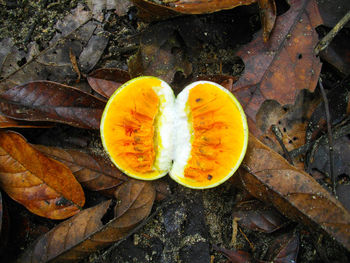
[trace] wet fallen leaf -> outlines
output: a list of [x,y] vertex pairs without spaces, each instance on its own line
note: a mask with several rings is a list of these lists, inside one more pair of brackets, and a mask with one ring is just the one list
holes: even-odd
[[288,220],[282,216],[279,212],[272,207],[269,207],[256,200],[245,202],[239,204],[235,207],[233,213],[233,217],[239,218],[238,223],[239,225],[247,228],[251,230],[263,232],[270,233],[279,229],[285,225]]
[[91,21],[92,16],[90,11],[86,11],[83,5],[79,4],[76,8],[62,20],[58,21],[55,27],[57,33],[51,40],[48,47],[40,52],[38,44],[34,42],[29,43],[29,50],[26,54],[23,50],[18,50],[11,39],[5,39],[0,42],[0,76],[2,79],[0,82],[1,89],[6,89],[35,80],[50,80],[65,83],[69,80],[77,79],[77,75],[72,66],[70,60],[69,53],[70,47],[76,56],[79,67],[83,72],[88,72],[95,66],[103,52],[108,42],[108,35],[105,34],[101,24],[96,21]]
[[135,77],[141,75],[150,75],[159,77],[170,84],[173,80],[176,72],[182,72],[186,78],[192,73],[192,65],[188,60],[183,49],[182,40],[177,32],[177,27],[171,23],[160,24],[147,28],[142,34],[140,42],[140,47],[138,51],[128,62],[130,76]]
[[50,121],[63,123],[82,128],[99,129],[100,119],[105,105],[104,101],[100,100],[95,97],[74,88],[54,82],[44,81],[36,81],[24,85],[11,88],[5,91],[0,94],[0,110],[4,115],[15,119],[35,121]]
[[98,93],[104,97],[108,99],[113,93],[116,89],[117,89],[123,84],[129,80],[130,80],[130,76],[128,72],[120,69],[114,68],[103,68],[95,71],[90,74],[87,78],[88,81],[90,86]]
[[226,256],[229,261],[233,263],[248,263],[252,262],[252,256],[247,252],[240,250],[230,250],[213,245],[213,249],[221,253]]
[[54,160],[48,158],[28,144],[22,136],[14,132],[6,131],[1,131],[0,142],[1,161],[0,164],[0,183],[1,187],[10,197],[23,205],[32,212],[38,215],[54,219],[63,219],[78,213],[85,203],[84,193],[80,185],[76,180],[70,170],[62,164]]
[[311,91],[315,90],[321,68],[321,64],[318,58],[313,54],[313,49],[318,40],[318,36],[314,28],[321,23],[321,22],[315,1],[299,0],[290,0],[290,9],[285,13],[277,18],[275,27],[270,37],[270,41],[264,45],[261,34],[258,32],[253,41],[240,49],[237,53],[243,60],[245,64],[245,68],[243,74],[240,78],[230,89],[240,101],[244,108],[248,118],[248,122],[251,132],[256,135],[261,134],[256,126],[256,115],[262,103],[268,99],[277,101],[282,105],[294,103],[297,95],[301,89],[308,89]]
[[119,202],[115,208],[115,213],[113,216],[111,201],[106,201],[94,207],[82,211],[78,214],[70,219],[60,224],[43,236],[27,249],[24,254],[20,257],[19,262],[75,262],[85,257],[92,252],[107,246],[124,237],[139,223],[148,216],[151,210],[155,196],[155,190],[151,183],[132,180],[122,185],[116,195]]
[[56,147],[49,147],[41,145],[35,145],[34,147],[49,157],[54,159],[66,165],[73,173],[78,181],[85,187],[90,190],[95,191],[107,190],[112,189],[112,190],[121,184],[129,180],[130,179],[114,166],[110,161],[98,156],[89,154],[81,151],[69,149],[64,149]]
[[271,150],[252,135],[250,135],[246,156],[236,178],[236,183],[241,185],[250,193],[257,198],[269,204],[271,204],[283,214],[293,220],[300,221],[306,224],[313,225],[321,228],[346,248],[350,250],[350,214],[335,198],[320,185],[308,174],[292,166],[282,157],[277,153]]
[[289,233],[282,235],[275,239],[271,246],[269,248],[266,254],[268,257],[267,262],[284,263],[293,263],[297,262],[297,258],[299,250],[299,238],[297,234]]

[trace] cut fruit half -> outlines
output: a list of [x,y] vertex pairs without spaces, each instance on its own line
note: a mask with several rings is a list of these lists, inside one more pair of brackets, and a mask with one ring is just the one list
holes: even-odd
[[245,154],[248,141],[248,128],[246,119],[243,109],[235,97],[227,90],[215,83],[207,81],[201,81],[195,82],[186,87],[178,96],[176,100],[171,87],[165,82],[157,78],[145,76],[130,80],[118,89],[110,98],[103,113],[101,124],[101,136],[103,145],[115,165],[126,174],[134,178],[144,180],[153,180],[161,177],[169,173],[174,180],[187,187],[201,189],[214,187],[224,182],[237,170]]

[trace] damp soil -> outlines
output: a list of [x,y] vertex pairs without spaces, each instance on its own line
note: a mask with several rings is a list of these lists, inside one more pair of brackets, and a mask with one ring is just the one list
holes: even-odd
[[[163,178],[170,185],[171,195],[175,197],[157,213],[156,209],[165,200],[156,202],[152,212],[157,214],[143,228],[133,233],[123,242],[92,254],[82,262],[104,263],[108,262],[135,263],[157,262],[168,263],[176,262],[189,263],[227,263],[226,257],[214,250],[212,245],[233,249],[239,249],[251,252],[257,258],[265,258],[269,246],[276,237],[288,231],[296,231],[300,237],[300,246],[298,262],[322,262],[326,256],[332,262],[346,260],[347,254],[342,248],[329,238],[310,228],[288,221],[286,227],[272,234],[264,234],[241,228],[234,240],[232,211],[244,194],[229,182],[210,190],[200,191],[185,188],[175,183],[168,178]],[[235,55],[235,51],[239,46],[249,42],[253,34],[261,27],[256,5],[246,7],[211,15],[195,16],[206,27],[205,44],[201,49],[187,46],[187,54],[193,66],[193,75],[205,75],[220,74],[239,75],[245,66]],[[9,37],[13,39],[16,47],[25,50],[30,42],[36,42],[41,50],[45,49],[57,31],[53,26],[79,4],[85,5],[85,1],[51,0],[43,1],[13,0],[0,0],[0,40]],[[108,44],[100,60],[95,68],[106,67],[117,67],[127,70],[127,60],[135,54],[138,47],[140,32],[149,25],[137,20],[135,8],[131,9],[125,16],[119,17],[112,11],[106,12],[107,18],[103,28],[111,35]],[[30,142],[63,147],[83,149],[100,154],[104,154],[98,132],[83,130],[62,125],[45,130],[30,129],[21,132]],[[101,199],[95,194],[89,193],[88,205],[92,205]],[[226,26],[234,18],[241,23],[236,28]],[[173,82],[183,83],[187,81],[180,73]],[[203,41],[203,36],[193,36],[198,41]],[[45,219],[46,227],[53,227]]]

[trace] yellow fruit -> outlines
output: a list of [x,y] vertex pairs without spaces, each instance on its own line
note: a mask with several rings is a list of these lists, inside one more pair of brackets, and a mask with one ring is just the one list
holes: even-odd
[[169,173],[174,180],[187,187],[200,189],[214,187],[227,180],[238,168],[246,151],[248,139],[248,128],[246,118],[243,110],[236,98],[228,91],[216,83],[205,81],[194,82],[185,88],[176,99],[170,86],[159,78],[145,76],[130,80],[117,90],[108,101],[101,120],[101,136],[104,147],[114,164],[125,173],[134,178],[144,180],[153,180],[161,177]]

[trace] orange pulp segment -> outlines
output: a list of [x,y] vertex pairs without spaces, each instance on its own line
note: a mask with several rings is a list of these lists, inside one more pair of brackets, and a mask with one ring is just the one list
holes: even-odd
[[161,85],[160,80],[156,78],[140,78],[136,81],[129,81],[125,86],[118,89],[112,96],[107,105],[103,115],[101,129],[102,139],[105,149],[107,149],[112,161],[125,173],[133,177],[146,179],[154,177],[158,173],[153,168],[156,154],[154,136],[155,138],[155,119],[158,113],[159,105],[159,98],[153,88]]
[[[175,180],[184,185],[193,188],[206,188],[213,187],[227,180],[237,169],[242,161],[247,147],[248,129],[245,115],[242,108],[236,99],[231,93],[215,83],[202,81],[189,85],[182,93],[187,96],[186,109],[188,117],[191,147],[187,161],[183,171],[175,168],[172,176]],[[177,158],[184,158],[180,156],[175,156],[175,161],[174,166],[176,166]],[[184,141],[180,139],[177,141]],[[182,156],[187,154],[181,154]]]

